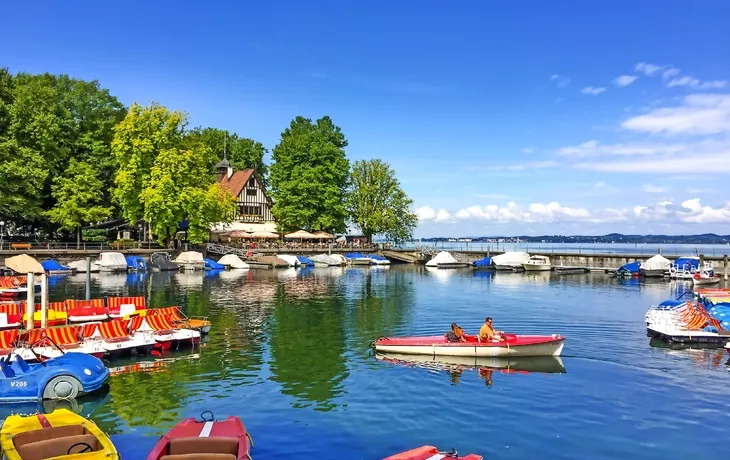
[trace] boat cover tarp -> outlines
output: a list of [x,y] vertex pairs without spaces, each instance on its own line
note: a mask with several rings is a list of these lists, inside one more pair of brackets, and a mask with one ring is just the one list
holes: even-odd
[[[707,309],[708,313],[720,323],[721,327],[725,330],[730,330],[730,303],[723,302],[713,305]],[[714,328],[716,333],[716,328]]]
[[674,264],[681,269],[686,268],[690,270],[698,270],[700,262],[699,258],[695,257],[681,257],[674,260]]
[[385,257],[377,254],[371,254],[369,255],[365,255],[365,257],[368,257],[373,260],[380,261],[386,261],[390,260]]
[[298,255],[297,258],[299,261],[299,263],[308,266],[314,266],[314,261],[304,256]]
[[55,259],[52,259],[41,262],[41,264],[46,271],[69,271],[71,270],[67,267],[60,265]]
[[339,265],[341,264],[340,260],[334,258],[326,254],[319,254],[312,257],[311,260],[315,262],[326,264],[330,266],[334,266]]
[[229,266],[233,269],[247,269],[251,267],[248,264],[242,260],[235,254],[227,254],[219,259],[218,263],[225,266]]
[[300,264],[296,256],[292,255],[285,254],[281,254],[277,256],[279,257],[279,258],[286,261],[291,267],[295,267]]
[[477,260],[472,263],[473,266],[481,267],[485,267],[492,266],[493,262],[491,257],[485,257],[485,258]]
[[367,258],[367,256],[361,253],[357,252],[352,252],[344,254],[344,257],[347,259],[366,258]]
[[204,261],[202,253],[195,251],[187,251],[181,253],[175,260],[175,262],[180,263],[204,263]]
[[208,258],[204,258],[205,267],[206,269],[211,270],[221,270],[225,269],[225,265],[221,264],[220,263]]
[[122,266],[127,266],[126,260],[123,254],[118,252],[101,252],[96,263],[101,266],[115,266],[113,267]]
[[671,261],[661,255],[657,254],[641,264],[644,270],[668,270],[671,265]]
[[527,263],[530,259],[530,255],[525,252],[505,252],[505,253],[492,257],[492,259],[495,265],[520,266],[524,263]]
[[175,271],[179,269],[178,265],[177,265],[170,260],[168,253],[157,252],[159,253],[153,253],[150,259],[151,265],[163,271]]
[[[87,260],[77,260],[69,263],[68,267],[75,270],[80,273],[86,273],[87,267]],[[92,262],[90,265],[90,270],[92,273],[99,272],[99,266]]]
[[428,267],[436,267],[440,264],[445,264],[458,263],[459,261],[453,257],[450,253],[446,251],[442,251],[437,254],[425,264]]
[[622,266],[618,269],[617,268],[617,272],[622,273],[627,273],[636,274],[640,272],[641,264],[640,262],[636,261],[634,262],[628,263]]
[[127,267],[131,269],[138,270],[146,270],[148,266],[146,259],[140,256],[131,255],[126,257]]
[[20,274],[33,273],[41,273],[45,272],[44,267],[34,258],[26,254],[22,254],[7,258],[6,257],[4,265],[15,272]]

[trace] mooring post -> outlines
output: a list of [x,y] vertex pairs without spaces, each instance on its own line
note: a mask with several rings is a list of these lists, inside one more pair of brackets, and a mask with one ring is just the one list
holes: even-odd
[[724,279],[727,280],[728,278],[727,268],[728,266],[728,256],[727,254],[723,256],[724,270],[723,268],[724,275]]

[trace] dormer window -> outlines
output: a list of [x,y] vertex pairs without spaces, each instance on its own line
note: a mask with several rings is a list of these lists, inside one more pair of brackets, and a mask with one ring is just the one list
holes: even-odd
[[248,182],[248,187],[255,187],[256,184],[255,179],[254,177],[251,177]]

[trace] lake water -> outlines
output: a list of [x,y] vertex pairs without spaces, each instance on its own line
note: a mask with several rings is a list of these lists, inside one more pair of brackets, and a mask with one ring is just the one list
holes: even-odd
[[[730,379],[724,350],[672,350],[650,346],[645,334],[644,315],[648,305],[681,293],[690,287],[661,280],[644,284],[635,279],[619,280],[600,274],[575,275],[492,273],[467,270],[428,270],[422,267],[393,266],[388,269],[347,268],[221,273],[214,277],[201,274],[94,275],[93,296],[146,295],[150,306],[181,304],[188,315],[208,315],[214,324],[208,341],[199,349],[148,360],[141,366],[115,361],[108,363],[117,374],[110,378],[108,393],[82,401],[79,409],[110,433],[125,459],[143,458],[160,436],[181,419],[210,409],[218,417],[239,415],[254,438],[253,458],[376,459],[424,444],[483,454],[488,459],[717,459],[726,457],[730,412]],[[561,363],[553,359],[510,363],[514,370],[407,364],[374,359],[368,345],[381,335],[442,334],[454,320],[473,334],[489,314],[499,329],[527,333],[561,333],[568,337]],[[52,300],[84,296],[84,279],[83,275],[53,281]]]

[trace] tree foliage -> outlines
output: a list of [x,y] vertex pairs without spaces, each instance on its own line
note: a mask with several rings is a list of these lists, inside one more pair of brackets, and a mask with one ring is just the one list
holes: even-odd
[[32,149],[19,146],[15,139],[0,139],[0,220],[22,222],[30,221],[42,214],[42,189],[48,173],[41,155]]
[[225,150],[228,161],[235,170],[242,170],[250,168],[255,169],[264,182],[264,185],[268,185],[268,167],[264,161],[264,156],[268,151],[262,144],[251,139],[239,137],[237,133],[230,134],[226,131],[214,128],[195,128],[187,134],[188,141],[192,143],[201,142],[208,153],[209,161],[209,170],[213,170],[216,163],[223,159]]
[[347,201],[351,219],[368,238],[378,234],[385,235],[388,240],[398,243],[412,238],[413,233],[418,221],[417,217],[411,209],[412,201],[401,188],[393,170],[389,164],[378,159],[357,161],[353,165],[351,176],[352,187]]
[[[9,208],[16,209],[3,217],[16,222],[27,223],[33,220],[44,225],[46,215],[40,212],[41,208],[50,209],[57,203],[51,194],[51,180],[66,171],[71,158],[91,164],[104,184],[103,191],[109,191],[114,164],[110,155],[110,144],[113,126],[123,117],[126,110],[123,105],[96,81],[91,82],[74,79],[67,76],[46,74],[34,75],[22,73],[14,76],[5,69],[0,69],[0,142],[6,155],[11,151],[18,155],[14,160],[23,164],[23,176],[37,188],[32,194],[23,194],[24,185],[15,185],[16,195],[5,195],[13,203],[27,202],[28,206],[4,206],[6,213]],[[11,181],[14,167],[3,162],[0,166],[0,182]],[[109,197],[105,195],[104,200],[109,203]]]
[[273,149],[270,179],[274,204],[272,210],[280,230],[285,231],[300,229],[343,232],[346,228],[347,209],[345,203],[349,174],[349,162],[345,155],[346,140],[340,128],[335,125],[329,117],[325,116],[313,123],[309,118],[296,117],[281,135],[280,143]]
[[235,210],[235,203],[232,195],[215,184],[206,149],[202,144],[187,142],[185,135],[186,115],[179,112],[171,112],[163,106],[153,104],[148,107],[132,105],[127,116],[116,128],[112,147],[118,166],[115,181],[116,188],[114,194],[126,219],[132,223],[142,218],[150,224],[150,228],[161,244],[174,236],[178,229],[179,223],[187,219],[189,223],[188,239],[195,244],[207,240],[210,223],[229,220]]
[[89,164],[71,159],[68,167],[62,176],[58,176],[53,179],[52,196],[56,201],[56,205],[46,213],[52,222],[58,224],[60,228],[77,232],[77,244],[81,239],[81,226],[86,223],[94,223],[108,218],[111,214],[112,208],[103,206],[103,183],[98,177],[97,171]]

